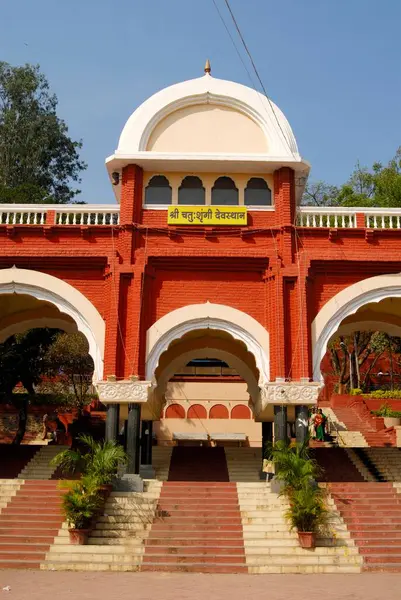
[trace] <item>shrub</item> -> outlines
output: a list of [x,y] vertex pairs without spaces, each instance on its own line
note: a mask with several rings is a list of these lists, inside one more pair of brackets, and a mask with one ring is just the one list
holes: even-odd
[[89,529],[92,519],[100,507],[102,502],[102,498],[98,492],[97,481],[87,477],[77,482],[70,484],[70,488],[64,495],[62,503],[62,509],[69,528],[78,529]]
[[325,505],[325,492],[317,486],[304,485],[293,491],[290,500],[290,505],[285,515],[290,524],[290,529],[296,529],[301,532],[309,532],[316,533],[327,527],[329,513]]

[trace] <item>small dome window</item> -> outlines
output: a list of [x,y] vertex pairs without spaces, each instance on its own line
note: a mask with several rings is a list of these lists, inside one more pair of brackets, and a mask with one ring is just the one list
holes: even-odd
[[205,189],[203,186],[202,180],[196,176],[186,176],[182,181],[178,191],[178,205],[205,205]]
[[246,206],[271,206],[272,204],[271,191],[266,181],[262,178],[258,178],[254,177],[249,180],[246,187],[245,192],[245,197],[244,201]]
[[234,181],[230,178],[225,176],[221,176],[216,180],[212,189],[211,204],[214,205],[238,205],[239,203],[238,189],[237,188]]
[[156,175],[151,178],[145,190],[145,205],[168,205],[172,203],[172,190],[168,180],[165,176],[161,175]]

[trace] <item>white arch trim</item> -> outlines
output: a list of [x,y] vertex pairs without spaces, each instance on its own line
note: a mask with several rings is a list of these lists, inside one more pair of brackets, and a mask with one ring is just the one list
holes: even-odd
[[[358,311],[363,306],[370,303],[377,303],[389,297],[401,297],[401,274],[390,274],[368,278],[349,286],[337,294],[324,305],[315,318],[311,326],[314,380],[318,381],[322,379],[320,368],[321,361],[327,349],[327,344],[336,333],[344,319]],[[382,325],[379,329],[384,330]]]
[[90,354],[94,362],[94,380],[102,379],[103,373],[103,366],[105,335],[105,323],[98,311],[88,299],[74,287],[59,278],[37,271],[13,267],[6,269],[0,269],[0,294],[25,294],[50,303],[56,306],[61,312],[70,316],[75,322],[79,331],[83,333],[88,341]]
[[256,365],[259,371],[259,386],[269,381],[269,334],[266,329],[251,316],[239,310],[225,305],[208,303],[188,305],[167,314],[151,326],[147,333],[146,368],[146,379],[154,381],[154,376],[161,355],[169,346],[172,341],[180,338],[191,331],[202,329],[211,329],[223,331],[229,334],[235,339],[242,341],[255,358]]
[[257,405],[258,398],[260,392],[257,380],[254,374],[247,364],[232,353],[224,350],[205,347],[197,349],[192,352],[185,351],[168,364],[158,378],[158,386],[163,393],[168,382],[179,369],[187,364],[190,359],[203,358],[205,355],[205,351],[210,353],[209,355],[213,354],[213,357],[227,362],[231,367],[235,368],[238,373],[247,384],[248,388],[248,392],[253,400],[253,404]]
[[260,126],[268,142],[269,155],[275,156],[286,157],[291,161],[300,161],[296,140],[289,124],[282,111],[262,94],[251,88],[235,82],[219,79],[206,74],[205,76],[185,81],[165,88],[153,95],[138,107],[129,118],[124,127],[121,134],[115,156],[133,154],[146,151],[147,146],[151,133],[160,122],[166,117],[177,110],[188,106],[208,103],[218,105],[222,105],[245,114]]

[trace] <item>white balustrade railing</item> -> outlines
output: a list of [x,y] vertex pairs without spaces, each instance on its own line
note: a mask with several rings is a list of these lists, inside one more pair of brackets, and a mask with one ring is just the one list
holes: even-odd
[[119,225],[119,213],[120,209],[118,205],[87,205],[31,204],[0,204],[0,225],[44,225],[49,224],[48,214],[50,211],[55,213],[55,225]]
[[303,227],[326,228],[356,228],[356,212],[358,212],[355,208],[327,207],[316,207],[303,206],[298,207],[297,218],[297,225]]
[[12,204],[0,204],[0,224],[11,225],[44,225],[46,222],[47,209],[42,205],[36,205],[30,204],[26,205]]
[[119,225],[119,207],[115,205],[65,205],[63,206],[57,205],[56,212],[56,225]]
[[386,209],[380,208],[366,208],[361,210],[365,216],[365,224],[366,228],[375,229],[401,229],[401,209],[396,209],[392,208]]

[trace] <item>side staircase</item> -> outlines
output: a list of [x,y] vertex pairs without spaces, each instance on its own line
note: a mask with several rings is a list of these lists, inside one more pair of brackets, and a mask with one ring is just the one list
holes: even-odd
[[401,571],[401,498],[391,483],[357,483],[333,483],[329,485],[330,492],[337,508],[347,527],[363,559],[363,569],[369,571]]
[[51,460],[60,452],[67,448],[67,446],[53,445],[43,445],[21,471],[18,475],[18,479],[31,480],[49,480],[56,471],[57,467],[50,464]]
[[57,488],[58,482],[54,481],[25,481],[18,479],[2,483],[0,489],[2,504],[7,504],[1,509],[0,520],[0,568],[39,568],[59,529],[63,520],[60,508],[63,493]]
[[344,523],[335,508],[333,501],[329,500],[331,513],[331,530],[327,537],[322,537],[317,540],[317,547],[312,550],[303,549],[299,545],[297,534],[289,531],[288,523],[285,518],[285,511],[288,507],[286,501],[270,491],[270,485],[262,483],[238,483],[238,493],[241,512],[246,560],[249,573],[358,573],[361,569],[361,561],[354,543],[351,539]]
[[65,523],[60,528],[52,546],[48,551],[41,565],[42,570],[104,571],[138,571],[142,563],[144,551],[144,545],[157,514],[157,505],[162,483],[155,480],[145,481],[145,489],[144,493],[126,492],[112,492],[107,501],[102,515],[98,519],[89,539],[89,544],[84,546],[73,546],[69,544],[69,536],[67,527]]
[[[389,432],[384,429],[378,429],[375,421],[366,408],[366,412],[361,406],[358,411],[357,402],[353,405],[345,406],[332,406],[331,410],[334,414],[337,421],[345,425],[347,431],[340,431],[338,436],[340,439],[339,444],[341,444],[341,437],[343,440],[343,444],[352,447],[387,447],[395,445],[393,437]],[[349,440],[348,438],[350,433],[354,434],[354,438]],[[365,443],[358,441],[363,436]],[[357,439],[355,436],[357,433]]]

